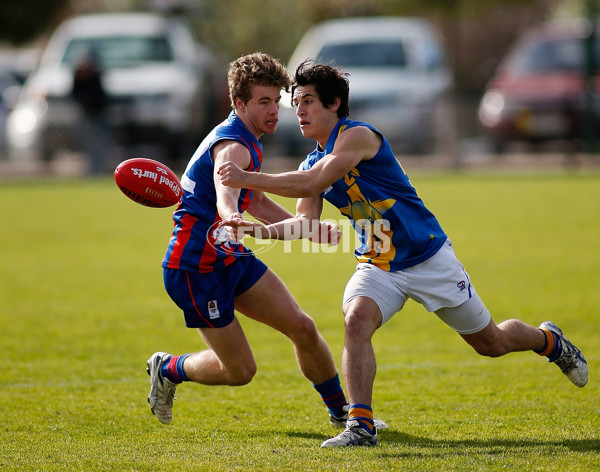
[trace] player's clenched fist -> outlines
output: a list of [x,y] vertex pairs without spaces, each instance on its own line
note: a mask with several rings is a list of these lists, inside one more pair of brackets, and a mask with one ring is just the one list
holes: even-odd
[[[333,223],[326,221],[321,221],[320,224],[320,231],[321,235],[320,242],[326,242],[330,245],[333,246],[337,245],[340,241],[342,233],[337,225]],[[323,238],[325,235],[326,239]]]
[[237,188],[243,188],[245,177],[244,175],[245,173],[238,165],[231,161],[227,161],[220,166],[218,170],[218,173],[221,179],[221,183],[226,186]]

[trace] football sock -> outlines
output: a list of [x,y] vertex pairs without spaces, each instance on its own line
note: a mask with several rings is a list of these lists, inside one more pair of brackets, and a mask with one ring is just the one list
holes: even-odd
[[367,405],[363,404],[352,404],[349,408],[349,420],[357,420],[362,428],[371,434],[374,434],[374,430],[373,413],[371,407]]
[[339,375],[337,373],[332,379],[317,385],[313,384],[314,387],[321,396],[322,399],[328,409],[330,414],[337,418],[341,418],[346,414],[342,407],[348,404],[340,383]]
[[162,376],[174,383],[180,383],[183,381],[189,381],[189,379],[185,373],[183,367],[184,362],[186,358],[190,356],[190,354],[186,354],[179,356],[173,356],[169,358],[166,362],[164,362],[161,368],[161,372]]
[[539,328],[544,334],[546,338],[545,344],[543,349],[539,351],[534,351],[540,355],[548,357],[549,361],[553,362],[561,355],[562,351],[562,343],[559,337],[552,332],[543,328]]

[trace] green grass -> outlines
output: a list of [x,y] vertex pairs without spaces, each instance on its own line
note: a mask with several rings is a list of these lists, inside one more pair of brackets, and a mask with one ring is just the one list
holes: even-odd
[[[378,367],[374,396],[375,413],[389,423],[390,429],[381,433],[379,447],[321,451],[319,444],[335,432],[327,425],[326,412],[312,386],[299,374],[288,339],[261,325],[242,318],[260,369],[250,385],[238,388],[185,385],[179,388],[172,426],[163,426],[151,415],[146,400],[149,385],[144,362],[156,350],[184,353],[205,348],[197,333],[184,327],[182,316],[163,291],[160,263],[172,226],[169,210],[145,209],[125,199],[110,180],[0,183],[0,213],[3,223],[0,233],[0,304],[2,372],[0,376],[0,469],[18,471],[177,471],[200,470],[214,471],[495,470],[600,470],[599,326],[600,300],[600,174],[554,176],[416,175],[412,179],[420,194],[441,221],[478,290],[497,322],[513,316],[535,325],[547,319],[555,321],[584,352],[590,365],[590,383],[583,389],[576,388],[556,368],[532,353],[517,353],[496,360],[480,357],[437,318],[412,301],[374,336]],[[297,241],[293,253],[284,253],[280,244],[260,256],[288,285],[304,309],[315,318],[339,365],[343,343],[341,294],[355,263],[351,255],[340,252],[303,254]],[[328,207],[326,217],[338,218]]]

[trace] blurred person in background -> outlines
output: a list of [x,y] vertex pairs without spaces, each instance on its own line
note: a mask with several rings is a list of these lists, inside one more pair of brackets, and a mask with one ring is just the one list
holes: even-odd
[[373,420],[372,395],[377,365],[371,339],[376,330],[402,309],[408,297],[415,300],[455,330],[480,355],[495,357],[518,351],[533,351],[555,363],[574,385],[584,387],[588,380],[587,363],[580,350],[571,343],[554,323],[546,321],[537,328],[514,318],[496,324],[473,286],[467,273],[455,254],[452,244],[435,217],[422,202],[384,136],[370,124],[349,119],[349,86],[346,74],[333,67],[306,61],[296,70],[292,93],[302,135],[317,140],[317,147],[302,163],[299,170],[275,175],[244,172],[234,161],[225,162],[218,170],[224,185],[248,188],[298,199],[295,218],[311,220],[320,219],[325,198],[352,222],[362,244],[354,253],[359,264],[346,287],[343,299],[345,322],[345,342],[342,365],[350,406],[346,429],[337,436],[323,442],[322,447],[377,444],[377,427]]
[[85,153],[89,161],[88,172],[93,175],[103,174],[106,170],[107,155],[111,152],[113,145],[110,133],[107,114],[108,97],[102,83],[102,76],[98,56],[92,52],[85,55],[78,61],[73,74],[72,97],[79,106],[81,118],[75,131],[76,138],[80,147]]

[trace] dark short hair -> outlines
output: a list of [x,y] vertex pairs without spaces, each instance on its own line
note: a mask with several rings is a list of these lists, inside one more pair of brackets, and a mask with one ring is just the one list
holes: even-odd
[[235,100],[238,96],[245,104],[251,99],[251,87],[255,85],[262,86],[273,86],[278,87],[287,91],[291,83],[289,75],[285,67],[276,59],[266,54],[260,52],[256,52],[239,58],[229,64],[228,77],[229,96],[232,108],[235,108]]
[[291,91],[293,101],[294,92],[298,86],[314,85],[317,95],[325,108],[332,106],[336,97],[339,97],[341,101],[337,113],[338,119],[349,115],[349,86],[348,73],[341,71],[332,65],[320,64],[311,59],[307,59],[299,65],[296,69]]

